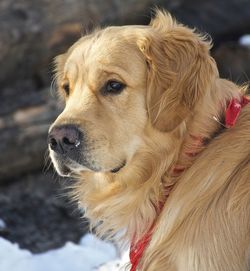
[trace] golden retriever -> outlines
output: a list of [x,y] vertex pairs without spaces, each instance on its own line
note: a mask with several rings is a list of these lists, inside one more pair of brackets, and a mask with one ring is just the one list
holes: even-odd
[[[250,271],[250,105],[240,106],[243,98],[246,105],[249,98],[243,97],[246,87],[240,87],[229,81],[220,78],[215,61],[209,54],[211,45],[207,38],[176,22],[170,15],[163,11],[156,11],[156,15],[148,26],[122,26],[99,29],[81,38],[65,53],[56,57],[56,78],[60,96],[65,102],[65,108],[50,128],[48,140],[51,158],[58,173],[63,176],[73,176],[78,180],[74,187],[74,196],[83,208],[92,225],[97,226],[100,233],[110,236],[118,232],[124,232],[123,239],[137,245],[143,237],[151,232],[150,237],[141,256],[133,270],[154,271]],[[233,123],[226,124],[226,112],[233,115]]]

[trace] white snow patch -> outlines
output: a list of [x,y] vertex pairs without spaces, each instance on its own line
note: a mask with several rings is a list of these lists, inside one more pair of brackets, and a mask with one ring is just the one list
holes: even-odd
[[250,34],[246,34],[242,36],[239,38],[239,41],[240,45],[248,47],[250,47]]
[[129,250],[127,250],[122,256],[120,259],[117,259],[113,261],[111,261],[105,264],[98,269],[98,271],[123,271],[130,270],[125,268],[128,266],[129,260]]
[[[6,240],[0,237],[0,270],[30,271],[97,271],[100,267],[99,271],[121,271],[119,260],[115,260],[118,256],[115,246],[111,244],[98,239],[94,235],[88,234],[81,239],[79,246],[71,242],[67,242],[64,247],[39,254],[32,254],[29,250],[20,249],[17,244],[13,244]],[[109,261],[114,261],[106,265],[102,265]],[[123,261],[125,261],[125,257],[122,257]]]

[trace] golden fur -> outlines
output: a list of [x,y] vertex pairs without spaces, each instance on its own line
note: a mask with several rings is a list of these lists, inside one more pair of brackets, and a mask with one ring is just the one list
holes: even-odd
[[[61,86],[65,80],[70,84],[70,97],[64,97],[67,105],[53,125],[69,123],[78,124],[86,135],[92,162],[99,170],[92,171],[79,164],[71,168],[73,174],[79,180],[74,188],[74,194],[86,211],[85,215],[90,219],[92,225],[98,225],[99,232],[111,235],[120,231],[124,232],[124,239],[140,238],[156,220],[156,225],[152,239],[141,260],[139,270],[148,271],[250,271],[250,106],[245,106],[242,111],[235,127],[223,130],[216,118],[222,122],[227,103],[233,97],[239,98],[244,92],[243,88],[219,77],[216,65],[209,53],[210,45],[206,38],[173,20],[170,15],[158,10],[156,15],[149,26],[136,26],[110,27],[96,31],[80,39],[67,52],[56,59],[56,74],[60,96],[64,96]],[[108,79],[117,79],[127,84],[125,90],[120,95],[104,96],[100,94],[100,88]],[[200,154],[193,158],[183,155],[184,151],[193,150],[194,146],[190,135],[200,136],[207,139],[207,144],[199,148]],[[164,185],[176,183],[159,217],[157,215],[155,206],[164,199]],[[173,177],[170,172],[171,167],[176,164],[183,166],[187,169],[179,176]],[[127,164],[115,174],[109,171],[125,160]],[[57,160],[51,151],[52,160],[57,168]]]

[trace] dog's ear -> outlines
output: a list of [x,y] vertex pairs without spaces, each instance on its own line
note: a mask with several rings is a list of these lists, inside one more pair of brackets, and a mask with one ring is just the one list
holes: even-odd
[[209,56],[210,43],[206,41],[204,37],[197,35],[194,31],[175,22],[171,16],[161,11],[156,11],[156,16],[151,22],[149,26],[142,34],[137,43],[146,60],[148,67],[148,79],[147,104],[149,116],[154,126],[161,131],[169,131],[173,129],[193,110],[200,99],[209,89],[214,79],[219,75],[214,60]]

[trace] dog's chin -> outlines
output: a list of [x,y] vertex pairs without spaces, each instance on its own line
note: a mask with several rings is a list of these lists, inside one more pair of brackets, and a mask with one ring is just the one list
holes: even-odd
[[[51,155],[51,157],[54,167],[59,175],[63,177],[72,177],[78,173],[79,173],[80,170],[78,168],[80,167],[81,169],[81,166],[76,163],[75,162],[62,159],[59,158],[55,155]],[[83,170],[82,168],[81,170]]]
[[65,165],[61,165],[59,168],[59,166],[55,166],[57,172],[60,176],[65,177],[71,177],[72,175],[72,170],[66,166]]
[[91,171],[90,169],[86,167],[75,162],[69,161],[71,162],[62,162],[56,161],[58,162],[54,163],[56,169],[59,175],[63,177],[75,177],[81,175],[81,173],[87,171]]

